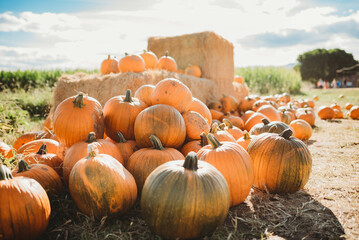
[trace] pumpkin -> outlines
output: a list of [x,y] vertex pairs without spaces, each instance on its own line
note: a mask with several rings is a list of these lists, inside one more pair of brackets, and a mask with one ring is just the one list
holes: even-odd
[[202,72],[199,66],[195,65],[190,65],[185,68],[185,72],[183,72],[187,75],[193,76],[199,78],[202,76]]
[[296,114],[296,118],[299,119],[305,120],[307,122],[312,126],[316,125],[315,124],[315,116],[314,112],[311,111],[307,109],[303,109],[305,110],[298,110]]
[[61,158],[62,155],[59,153],[62,153],[64,146],[59,143],[58,141],[51,139],[40,139],[38,140],[34,140],[25,144],[22,146],[17,150],[17,154],[21,154],[26,155],[34,153],[37,153],[40,148],[43,144],[46,144],[46,149],[47,153],[50,153],[58,155]]
[[36,239],[46,230],[50,217],[51,209],[50,202],[45,190],[43,188],[38,182],[33,179],[22,177],[17,177],[13,178],[9,169],[3,165],[0,165],[0,233],[1,239]]
[[222,112],[222,106],[220,102],[218,101],[210,101],[207,106],[210,110],[211,109]]
[[319,101],[319,97],[316,95],[313,96],[313,101]]
[[120,131],[126,139],[135,140],[134,131],[134,124],[137,116],[146,106],[143,102],[135,98],[132,98],[131,90],[127,90],[125,95],[116,96],[109,99],[105,104],[103,111],[105,125],[105,129],[106,135],[112,139],[117,139],[117,133]]
[[287,103],[291,101],[291,98],[289,94],[288,93],[284,93],[279,97],[279,101],[282,102]]
[[53,135],[53,133],[52,132],[47,130],[48,131],[43,131],[31,132],[25,133],[19,136],[15,141],[13,145],[13,148],[18,149],[25,144],[34,140],[45,139],[50,139]]
[[136,118],[134,131],[137,145],[141,148],[148,147],[152,146],[149,136],[154,135],[160,139],[162,143],[165,147],[170,147],[177,148],[181,147],[185,140],[186,136],[186,128],[184,120],[180,112],[173,107],[166,105],[162,104],[158,104],[147,108],[142,111]]
[[130,55],[127,53],[124,54],[126,55],[122,58],[120,60],[118,64],[119,71],[123,73],[126,72],[136,72],[134,73],[143,72],[145,69],[145,62],[141,56],[137,55]]
[[96,147],[93,145],[89,145],[88,157],[82,159],[76,163],[71,171],[69,178],[69,188],[72,198],[79,209],[82,212],[88,216],[93,216],[99,219],[105,216],[110,217],[126,213],[134,204],[137,196],[137,189],[135,180],[131,174],[114,158],[106,154],[98,154]]
[[269,122],[269,120],[264,114],[260,113],[255,113],[246,121],[245,126],[245,130],[250,131],[252,127],[259,123],[262,123],[262,119],[264,118],[268,120]]
[[334,109],[330,108],[332,107],[325,106],[321,106],[318,111],[318,114],[319,118],[324,119],[330,119],[334,118],[335,112],[334,114]]
[[198,113],[193,111],[189,111],[183,114],[182,115],[182,116],[184,120],[186,128],[186,139],[189,141],[193,140],[197,140],[201,138],[200,135],[203,132],[209,133],[210,127],[205,118]]
[[241,117],[245,125],[246,122],[255,112],[251,110],[247,110]]
[[359,106],[354,106],[350,109],[349,114],[349,116],[353,119],[359,119]]
[[224,129],[226,125],[223,123],[219,125],[216,123],[211,124],[210,133],[214,135],[218,140],[222,142],[222,141],[226,141],[235,142],[236,140],[229,132],[225,131],[224,130]]
[[244,126],[244,122],[241,117],[230,114],[228,114],[228,113],[224,115],[224,118],[231,122],[232,125],[240,129],[244,129],[245,125]]
[[238,107],[238,111],[241,112],[245,112],[252,109],[253,105],[257,100],[249,96],[247,96],[239,103]]
[[346,103],[345,108],[346,110],[350,110],[353,106],[354,105],[350,103]]
[[238,106],[238,102],[237,101],[233,96],[229,95],[224,95],[222,96],[224,97],[220,98],[220,102],[222,106],[222,112],[225,113],[231,112],[236,110]]
[[257,112],[258,109],[262,106],[267,105],[271,105],[269,101],[265,100],[258,100],[255,102],[254,103],[252,107],[252,110],[256,112]]
[[215,120],[222,121],[222,120],[224,116],[225,115],[221,112],[213,109],[209,109],[211,114],[212,120],[212,121]]
[[166,51],[165,56],[160,57],[158,61],[157,68],[157,69],[161,70],[165,70],[173,72],[177,72],[177,65],[176,60],[169,56],[169,55],[168,51]]
[[343,118],[344,115],[342,111],[337,109],[334,109],[334,114],[335,112],[334,117],[335,119],[339,119]]
[[23,155],[23,160],[27,162],[29,164],[35,164],[37,163],[44,164],[51,167],[53,169],[54,169],[59,176],[62,176],[62,170],[63,160],[57,155],[53,153],[49,153],[47,150],[47,143],[43,143],[38,149],[39,150],[35,153],[30,153],[24,156]]
[[0,142],[0,156],[2,156],[7,159],[13,157],[14,153],[16,150],[5,143],[4,142]]
[[236,75],[234,78],[234,82],[236,82],[242,84],[244,83],[244,78],[242,76]]
[[146,70],[147,69],[154,69],[156,68],[158,63],[158,59],[156,55],[153,52],[144,50],[142,54],[140,54],[140,55],[144,61]]
[[227,183],[219,171],[209,164],[205,162],[197,160],[197,156],[193,153],[189,153],[184,160],[171,161],[164,164],[153,171],[147,179],[143,188],[141,202],[142,216],[146,223],[153,232],[161,237],[168,239],[189,239],[203,237],[214,232],[217,227],[222,224],[227,215],[229,207],[229,192]]
[[12,175],[15,177],[19,177],[19,176],[31,178],[37,181],[43,187],[50,197],[58,195],[62,192],[62,185],[61,180],[59,176],[54,169],[53,170],[50,166],[43,164],[34,164],[28,165],[27,161],[21,160],[20,160],[16,169],[12,171]]
[[251,135],[249,135],[249,133],[245,130],[244,129],[243,135],[244,136],[240,138],[235,142],[244,148],[246,151],[248,147],[248,146],[250,143],[252,139]]
[[227,127],[225,128],[225,132],[226,131],[233,136],[235,140],[236,140],[242,137],[243,135],[243,133],[241,129],[235,126],[227,119],[223,119],[223,124],[224,122]]
[[293,193],[303,188],[308,181],[312,165],[312,157],[306,145],[300,140],[292,136],[292,129],[286,129],[280,134],[271,133],[260,135],[252,140],[248,147],[248,152],[253,162],[254,176],[254,185],[261,190],[266,190],[272,193]]
[[96,136],[94,132],[90,132],[87,137],[86,141],[79,142],[70,147],[65,156],[63,163],[63,178],[66,183],[68,183],[70,173],[75,164],[83,158],[88,156],[88,148],[90,144],[97,147],[97,151],[101,154],[105,154],[109,155],[114,158],[123,165],[125,163],[119,148],[113,143],[109,141],[102,139],[96,139]]
[[152,105],[152,101],[151,99],[153,91],[155,87],[154,85],[142,85],[141,87],[137,89],[134,95],[134,97],[143,102],[148,106],[150,106]]
[[103,75],[113,73],[117,73],[119,72],[119,68],[118,64],[119,64],[117,59],[111,59],[110,53],[107,59],[103,60],[101,64],[100,71],[101,74]]
[[208,140],[206,134],[207,133],[201,133],[201,140],[196,140],[188,142],[183,145],[181,149],[181,153],[185,156],[187,156],[189,152],[193,152],[197,153],[201,148],[207,145],[208,145]]
[[153,145],[153,148],[143,148],[135,152],[129,159],[126,164],[126,169],[132,174],[135,179],[137,186],[138,192],[141,193],[144,184],[147,178],[154,169],[163,164],[169,161],[176,160],[184,160],[185,157],[177,150],[173,148],[164,148],[161,142],[155,135],[151,135],[150,140]]
[[194,97],[192,97],[192,102],[190,106],[188,111],[193,111],[197,112],[203,116],[206,120],[209,125],[211,125],[212,121],[212,116],[210,111],[206,105],[201,101],[198,99]]
[[62,101],[57,107],[54,113],[54,131],[59,141],[67,147],[69,147],[77,142],[86,140],[87,136],[89,132],[94,132],[98,138],[103,138],[104,130],[104,123],[103,118],[102,107],[100,103],[95,99],[86,95],[85,97],[83,93],[80,93],[76,96],[70,97]]
[[192,103],[192,94],[188,87],[180,81],[176,79],[172,78],[167,78],[162,80],[156,84],[155,88],[153,91],[151,100],[153,105],[158,104],[165,104],[173,107],[177,109],[181,114],[187,112],[190,107]]
[[137,146],[135,141],[133,140],[126,140],[120,131],[117,134],[118,138],[115,141],[110,138],[106,138],[106,140],[111,142],[115,144],[118,149],[120,150],[124,163],[126,163],[130,156],[136,151],[137,151]]
[[279,111],[276,109],[271,105],[262,105],[257,111],[257,113],[261,113],[267,117],[270,121],[281,121],[281,117]]
[[210,144],[204,147],[198,151],[198,158],[209,163],[221,172],[228,184],[230,193],[230,206],[234,206],[237,205],[245,200],[249,194],[253,183],[253,168],[251,159],[249,155],[245,150],[245,149],[236,143],[230,142],[219,142],[212,134],[208,134],[208,140]]
[[262,133],[268,132],[275,133],[280,133],[284,130],[290,128],[288,125],[280,121],[275,121],[271,122],[267,119],[263,118],[262,121],[262,123],[259,123],[254,126],[253,126],[249,132],[250,135],[258,135]]
[[312,135],[312,128],[309,123],[304,120],[300,119],[296,119],[290,123],[290,127],[292,127],[293,131],[293,136],[301,140],[308,140]]
[[281,110],[283,111],[279,111],[281,117],[281,121],[289,125],[292,120],[291,117],[286,110]]
[[339,106],[337,103],[334,103],[329,106],[333,109],[341,110],[340,104]]

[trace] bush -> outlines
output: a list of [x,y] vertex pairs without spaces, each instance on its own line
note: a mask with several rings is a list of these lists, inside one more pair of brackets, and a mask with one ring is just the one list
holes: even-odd
[[253,92],[261,94],[278,94],[286,92],[292,94],[296,94],[300,93],[301,85],[301,79],[300,74],[292,69],[289,70],[284,68],[276,67],[247,67],[245,68],[240,68],[236,69],[236,74],[244,77],[245,81],[251,90]]

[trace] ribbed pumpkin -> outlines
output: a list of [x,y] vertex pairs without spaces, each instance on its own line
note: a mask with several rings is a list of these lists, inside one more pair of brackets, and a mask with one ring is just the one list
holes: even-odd
[[18,149],[25,144],[32,141],[42,139],[50,139],[53,135],[51,131],[38,131],[36,132],[31,132],[25,133],[19,136],[15,141],[13,145],[13,146],[16,150]]
[[324,119],[330,119],[334,118],[335,112],[334,114],[334,109],[330,108],[332,107],[325,106],[321,106],[318,111],[318,114],[319,118],[326,120]]
[[131,90],[127,90],[125,95],[116,96],[109,99],[106,103],[103,110],[104,119],[105,125],[105,129],[106,135],[112,139],[117,139],[117,133],[120,131],[126,139],[135,140],[134,131],[134,124],[137,116],[146,106],[143,102],[135,98],[132,98]]
[[63,160],[57,155],[53,153],[49,153],[47,150],[47,145],[48,144],[44,143],[37,149],[39,150],[35,153],[30,153],[24,156],[23,155],[23,160],[27,162],[29,164],[35,164],[37,163],[44,164],[51,167],[53,169],[54,169],[59,176],[62,176],[62,170]]
[[169,55],[168,51],[166,51],[165,56],[160,57],[158,61],[157,68],[157,69],[161,70],[165,70],[173,72],[177,72],[177,65],[176,60],[169,56]]
[[167,239],[189,239],[203,237],[214,232],[218,225],[222,224],[227,215],[229,206],[229,192],[227,183],[219,171],[209,164],[205,162],[197,160],[197,156],[193,153],[190,153],[185,160],[171,161],[162,165],[152,172],[146,181],[142,193],[141,203],[142,215],[149,228],[156,234]]
[[3,156],[5,158],[9,158],[13,157],[13,153],[17,151],[16,150],[5,143],[4,142],[0,142],[0,156]]
[[140,54],[140,55],[144,61],[146,70],[147,69],[154,69],[156,68],[158,63],[158,59],[156,55],[153,52],[144,50],[142,54]]
[[261,135],[253,139],[248,148],[248,152],[253,162],[254,170],[254,185],[261,190],[267,190],[271,193],[292,193],[297,191],[304,187],[308,180],[311,171],[312,163],[312,157],[306,145],[300,140],[292,136],[292,130],[286,129],[280,134],[270,133]]
[[298,108],[298,111],[296,113],[296,118],[299,119],[305,120],[307,122],[312,126],[316,125],[315,124],[315,114],[311,111],[307,109],[299,110]]
[[252,127],[259,123],[262,123],[262,119],[264,118],[268,120],[269,122],[269,120],[264,114],[258,113],[253,113],[255,114],[251,115],[245,123],[245,130],[250,131]]
[[33,179],[22,177],[17,177],[13,178],[9,169],[0,163],[0,233],[1,239],[23,239],[25,240],[36,239],[46,230],[49,220],[51,211],[50,202],[45,190],[43,188],[38,182]]
[[349,116],[353,119],[359,119],[359,106],[354,106],[350,109],[349,114]]
[[293,136],[301,140],[308,140],[312,135],[312,128],[309,123],[301,119],[296,119],[290,123],[290,127],[292,127],[293,131]]
[[292,120],[291,115],[288,114],[289,112],[285,110],[281,110],[283,111],[279,111],[281,117],[281,121],[289,125]]
[[177,150],[173,148],[164,148],[160,140],[155,136],[151,134],[150,139],[151,143],[152,141],[153,147],[151,148],[143,148],[135,152],[129,159],[126,164],[126,169],[132,174],[136,181],[138,192],[141,193],[144,184],[147,178],[154,169],[163,164],[169,161],[176,160],[184,160],[185,157]]
[[188,110],[189,111],[193,111],[197,112],[203,116],[207,121],[210,126],[212,122],[212,116],[210,111],[206,105],[201,101],[198,99],[194,97],[192,97],[192,102]]
[[152,105],[152,101],[151,99],[153,91],[155,87],[154,85],[142,85],[141,87],[137,89],[134,95],[134,97],[143,102],[148,106],[150,106]]
[[286,129],[290,128],[290,126],[280,121],[277,121],[269,122],[268,119],[263,118],[262,121],[262,123],[259,123],[254,126],[253,126],[249,132],[250,135],[258,135],[262,133],[268,132],[275,133],[280,133]]
[[245,150],[245,149],[236,143],[228,142],[219,142],[212,134],[208,134],[208,140],[210,144],[204,147],[198,151],[198,158],[211,164],[222,173],[228,184],[230,192],[231,199],[230,206],[234,206],[244,201],[248,196],[253,183],[253,168],[251,159],[249,155]]
[[249,134],[246,130],[243,132],[244,136],[240,138],[236,141],[236,143],[243,147],[246,151],[248,147],[248,146],[252,140],[251,134],[250,136]]
[[137,117],[135,123],[135,137],[137,145],[141,148],[148,147],[152,146],[151,142],[149,138],[152,134],[159,138],[162,143],[165,147],[170,147],[177,148],[181,147],[185,140],[186,136],[186,128],[184,120],[180,112],[173,107],[166,105],[162,104],[158,104],[147,108],[140,113]]
[[208,145],[208,140],[206,134],[207,133],[203,133],[199,136],[201,136],[201,140],[196,140],[188,142],[183,145],[181,149],[181,153],[185,156],[189,155],[188,154],[188,153],[193,152],[197,153],[201,148],[207,145]]
[[69,147],[77,142],[81,141],[85,141],[89,132],[94,132],[98,138],[103,138],[104,130],[104,123],[103,118],[102,107],[100,103],[95,99],[91,97],[83,95],[85,94],[80,93],[76,96],[70,97],[61,102],[57,107],[54,113],[54,130],[55,134],[60,142]]
[[226,127],[227,128],[223,129],[233,136],[235,140],[236,140],[242,137],[243,135],[243,133],[241,129],[235,126],[227,119],[223,119],[223,123],[225,123]]
[[182,116],[184,120],[186,128],[186,137],[187,141],[195,140],[199,140],[201,138],[200,135],[203,132],[208,133],[210,129],[210,127],[205,118],[198,113],[194,111],[189,111],[185,113]]
[[122,154],[117,146],[113,143],[109,141],[102,139],[96,139],[96,133],[90,132],[87,137],[86,141],[79,142],[70,147],[65,156],[63,163],[63,178],[66,183],[68,183],[70,173],[75,164],[83,158],[88,157],[88,146],[91,144],[96,147],[98,152],[101,154],[105,154],[109,155],[114,158],[123,165],[125,163]]
[[82,212],[88,216],[94,216],[99,219],[105,216],[109,216],[110,217],[123,214],[131,208],[135,202],[137,195],[137,189],[135,180],[131,174],[115,159],[109,155],[105,154],[98,154],[95,146],[89,145],[88,157],[82,159],[76,163],[71,171],[69,178],[69,188],[72,198],[81,212]]
[[103,60],[102,64],[101,62],[100,73],[104,75],[104,74],[117,73],[119,72],[118,61],[117,59],[111,59],[110,53],[107,59]]
[[123,73],[126,72],[136,72],[134,73],[143,72],[145,69],[145,63],[142,57],[138,55],[132,54],[134,55],[130,55],[127,53],[126,52],[124,57],[120,59],[118,66],[119,67],[119,71]]
[[162,80],[156,84],[155,88],[153,91],[151,100],[153,105],[158,104],[165,104],[173,107],[177,109],[181,114],[187,112],[190,107],[192,103],[192,94],[189,88],[179,80],[172,78],[167,78]]
[[224,123],[220,124],[220,126],[216,123],[211,124],[210,133],[214,135],[217,140],[218,138],[218,141],[223,142],[221,141],[226,141],[235,142],[236,140],[230,133],[224,130],[224,128],[226,125]]
[[50,166],[43,164],[34,164],[28,165],[27,161],[21,160],[20,160],[16,169],[12,171],[12,175],[15,177],[19,177],[19,176],[31,178],[36,180],[43,187],[50,197],[55,196],[61,193],[62,189],[62,185],[60,177]]
[[202,72],[199,66],[195,65],[190,65],[185,68],[185,72],[183,72],[187,75],[193,76],[199,78],[202,76]]
[[137,151],[137,146],[135,141],[133,140],[126,140],[122,134],[123,133],[119,132],[117,133],[118,137],[115,141],[108,137],[106,140],[111,142],[115,144],[118,149],[120,150],[124,163],[126,163],[130,156],[136,151]]
[[245,112],[252,109],[253,105],[256,101],[257,100],[249,96],[247,96],[239,103],[238,107],[238,111],[241,112]]
[[281,117],[278,110],[276,109],[271,105],[262,105],[257,111],[257,113],[261,113],[267,117],[270,121],[281,121]]

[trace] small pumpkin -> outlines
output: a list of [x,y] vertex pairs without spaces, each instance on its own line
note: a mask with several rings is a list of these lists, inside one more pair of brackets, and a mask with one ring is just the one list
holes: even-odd
[[296,114],[296,118],[299,119],[305,120],[307,122],[313,127],[315,124],[315,116],[314,112],[311,111],[307,109],[302,109],[304,110],[298,110]]
[[225,132],[226,131],[233,136],[235,140],[236,140],[242,137],[243,135],[243,133],[241,129],[233,125],[230,120],[226,119],[223,119],[223,124],[224,122],[227,127],[225,128]]
[[247,110],[241,117],[245,125],[246,122],[255,112],[251,110]]
[[333,109],[341,110],[340,104],[339,106],[337,103],[334,103],[329,106]]
[[359,119],[359,106],[354,106],[350,109],[349,114],[349,116],[353,119]]
[[288,125],[280,121],[275,121],[271,122],[267,119],[263,118],[262,121],[262,123],[259,123],[252,127],[250,131],[249,132],[250,135],[258,135],[262,133],[268,132],[275,133],[280,133],[286,129],[291,128]]
[[46,144],[46,152],[48,153],[55,154],[61,159],[63,159],[63,153],[67,151],[65,146],[57,141],[52,139],[40,139],[38,140],[34,140],[25,144],[17,150],[17,154],[28,155],[33,153],[37,153],[40,148],[43,144]]
[[293,136],[301,140],[308,140],[312,135],[312,128],[309,123],[304,120],[300,119],[296,119],[290,123],[290,127],[292,127],[293,131]]
[[346,110],[350,110],[353,106],[354,105],[350,103],[346,103],[345,108]]
[[253,105],[257,100],[256,99],[249,96],[247,96],[239,103],[238,107],[238,111],[241,112],[245,112],[252,109]]
[[209,109],[211,114],[212,120],[212,121],[215,120],[222,121],[222,120],[224,116],[225,115],[221,112],[213,109]]
[[144,61],[146,70],[147,69],[154,69],[156,68],[158,63],[158,59],[156,55],[153,52],[144,50],[142,54],[140,54],[140,55]]
[[205,133],[201,133],[201,140],[195,140],[188,142],[183,145],[181,149],[181,153],[185,156],[189,155],[188,154],[188,153],[193,152],[197,153],[201,148],[207,145],[208,145],[208,141],[207,137]]
[[226,141],[235,142],[236,140],[230,133],[224,130],[224,129],[226,125],[223,123],[219,125],[216,123],[211,124],[210,133],[214,135],[218,141]]
[[244,78],[241,76],[237,75],[235,76],[233,81],[238,83],[243,84],[244,82]]
[[153,91],[155,87],[154,85],[142,85],[141,87],[137,89],[134,95],[134,97],[143,102],[148,106],[150,106],[152,105],[152,101],[151,99]]
[[133,54],[134,55],[130,55],[127,53],[124,54],[126,55],[122,58],[120,60],[118,64],[119,71],[123,73],[126,72],[136,72],[134,73],[143,72],[145,69],[145,62],[141,56]]
[[281,121],[289,125],[292,120],[291,117],[286,110],[281,110],[283,111],[279,111],[281,117]]
[[170,57],[168,51],[166,51],[165,55],[159,58],[157,66],[157,69],[161,70],[165,70],[173,72],[177,72],[177,64],[174,58]]
[[234,114],[228,114],[228,113],[224,115],[224,118],[230,121],[232,125],[238,128],[243,130],[245,126],[244,123],[244,122],[241,117],[233,115]]
[[134,152],[138,150],[138,148],[135,141],[133,140],[126,140],[121,132],[116,133],[118,137],[115,141],[108,137],[106,140],[111,142],[115,144],[118,149],[120,150],[124,163],[126,163],[129,158]]
[[108,58],[102,61],[100,69],[100,73],[103,75],[113,73],[118,73],[119,71],[118,60],[114,58],[115,59],[111,59],[110,53],[109,55],[108,53]]
[[245,124],[245,130],[250,131],[252,127],[259,123],[262,123],[262,119],[264,118],[268,120],[269,122],[269,120],[264,114],[260,113],[255,113],[250,117],[249,117]]
[[184,120],[186,128],[186,139],[190,141],[193,140],[198,140],[201,138],[200,135],[203,132],[208,133],[210,129],[210,127],[208,123],[205,118],[198,113],[194,111],[189,111],[183,114],[182,115],[182,116]]
[[208,163],[202,161],[198,161],[197,156],[193,153],[189,153],[184,160],[171,161],[162,165],[154,170],[147,179],[143,188],[141,202],[142,215],[146,223],[153,232],[161,237],[168,239],[189,239],[203,237],[214,232],[217,227],[222,224],[227,215],[229,207],[229,192],[227,183],[220,172]]
[[343,118],[344,115],[342,111],[337,109],[334,109],[334,114],[335,112],[334,117],[335,119],[339,119]]
[[50,139],[53,135],[54,134],[50,131],[37,131],[35,132],[31,132],[25,133],[19,136],[15,141],[13,145],[13,148],[18,149],[25,144],[34,140],[45,139]]
[[258,100],[255,102],[254,103],[252,107],[252,110],[256,112],[257,112],[257,110],[261,107],[265,105],[271,105],[269,101],[265,100]]
[[202,76],[202,72],[199,66],[195,65],[190,65],[185,68],[185,74],[188,75],[193,76],[199,78]]
[[222,96],[224,97],[220,98],[220,102],[222,106],[222,112],[224,113],[231,112],[236,110],[238,106],[238,102],[237,101],[233,96],[229,95],[224,95]]
[[318,111],[318,114],[319,118],[324,119],[333,119],[335,114],[333,109],[331,107],[325,106],[321,106]]
[[244,129],[243,135],[244,136],[240,138],[235,142],[244,148],[246,151],[248,147],[248,146],[250,143],[252,139],[252,136],[245,130]]

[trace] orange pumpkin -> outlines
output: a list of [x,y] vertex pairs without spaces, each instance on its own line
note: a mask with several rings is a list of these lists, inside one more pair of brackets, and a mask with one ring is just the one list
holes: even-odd
[[210,113],[211,113],[212,120],[215,120],[222,121],[222,120],[224,116],[225,115],[221,112],[213,109],[210,109]]
[[185,70],[185,74],[188,75],[189,75],[200,78],[202,76],[202,72],[200,68],[198,67],[200,66],[194,65],[190,65],[186,67]]
[[143,148],[135,152],[129,159],[126,164],[126,169],[132,174],[135,179],[137,186],[138,192],[141,193],[144,184],[147,178],[151,173],[155,169],[159,166],[169,161],[176,160],[184,160],[185,157],[177,150],[173,148],[164,148],[161,142],[155,135],[151,135],[150,140],[153,146],[154,147],[148,148]]
[[54,113],[54,130],[55,134],[59,141],[67,147],[69,147],[77,142],[86,140],[87,136],[89,132],[94,132],[98,138],[103,138],[104,130],[104,122],[101,104],[95,99],[91,97],[87,96],[80,92],[77,96],[70,97],[61,102],[57,107]]
[[312,126],[316,125],[315,124],[315,115],[312,111],[305,109],[301,110],[298,110],[296,114],[296,118],[299,119],[305,120],[307,122]]
[[339,106],[337,103],[333,103],[335,104],[332,104],[329,106],[333,109],[341,110],[340,104]]
[[159,138],[162,143],[165,147],[170,147],[177,148],[181,147],[185,140],[186,136],[186,128],[184,120],[180,112],[173,107],[166,105],[162,104],[158,104],[152,106],[145,109],[137,116],[134,129],[136,142],[140,148],[149,147],[152,145],[149,139],[150,135],[154,135]]
[[197,112],[204,117],[209,125],[211,125],[212,121],[212,116],[210,111],[206,105],[201,101],[198,99],[194,97],[192,97],[192,102],[190,106],[188,111],[193,111]]
[[158,63],[158,59],[156,55],[153,52],[144,50],[142,54],[140,54],[140,55],[144,61],[146,70],[147,69],[154,69],[156,68]]
[[217,140],[223,142],[221,141],[226,141],[235,142],[236,140],[230,133],[224,130],[226,125],[223,123],[222,122],[219,126],[217,123],[213,123],[211,126],[210,132]]
[[346,110],[350,110],[353,106],[354,105],[350,103],[346,103],[345,108]]
[[312,135],[312,128],[310,124],[306,121],[302,119],[298,119],[291,122],[290,125],[293,129],[293,136],[301,140],[308,140]]
[[259,100],[257,101],[253,104],[252,109],[253,111],[257,112],[257,111],[261,106],[266,105],[270,105],[270,102],[266,100]]
[[244,78],[242,76],[236,75],[234,78],[234,82],[236,82],[242,84],[244,83]]
[[318,114],[319,118],[324,119],[330,119],[334,118],[335,112],[334,114],[334,109],[333,109],[330,107],[326,106],[322,106],[318,111]]
[[281,121],[280,112],[271,105],[262,105],[257,111],[257,113],[261,113],[267,117],[270,121]]
[[168,51],[166,51],[165,56],[160,57],[158,62],[157,69],[161,70],[165,70],[173,72],[177,72],[177,65],[175,59],[174,60],[171,56],[170,58]]
[[17,154],[19,154],[28,155],[33,153],[37,153],[42,145],[45,144],[46,144],[46,152],[49,153],[58,155],[61,159],[62,154],[60,154],[63,147],[58,141],[51,139],[37,139],[39,140],[34,140],[25,144],[22,146],[17,150]]
[[246,122],[255,112],[251,110],[247,110],[241,117],[245,125]]
[[53,131],[53,123],[52,119],[50,115],[48,115],[44,121],[43,126],[43,130],[46,131]]
[[210,127],[205,118],[198,113],[193,111],[189,111],[185,113],[182,116],[184,120],[186,128],[186,139],[189,141],[193,140],[197,140],[201,138],[200,135],[203,132],[208,133],[210,129]]
[[359,119],[359,106],[353,106],[350,110],[349,115],[352,119]]
[[196,140],[185,143],[181,149],[181,153],[185,156],[189,155],[187,154],[191,152],[193,152],[192,151],[196,153],[203,147],[207,145],[208,145],[208,140],[206,134],[207,133],[203,133],[199,136],[201,136],[201,140]]
[[120,60],[118,65],[120,72],[136,72],[134,73],[143,72],[145,69],[145,62],[141,56],[135,55],[130,55],[127,53],[124,54],[126,55],[122,58]]
[[5,143],[4,142],[0,142],[0,156],[2,156],[7,159],[10,158],[12,158],[14,154],[13,152],[17,151],[16,150]]
[[227,114],[224,115],[224,118],[230,121],[232,125],[240,129],[244,129],[244,122],[241,117],[232,115],[227,113]]
[[229,120],[225,118],[224,120],[223,118],[223,124],[224,122],[227,127],[225,128],[225,132],[226,131],[233,136],[235,140],[236,140],[242,137],[243,135],[243,133],[241,129],[233,125],[230,120]]
[[236,99],[232,96],[228,95],[229,96],[224,95],[223,96],[220,100],[220,102],[222,106],[222,112],[225,113],[231,112],[236,110],[238,106],[238,103]]
[[134,97],[143,102],[148,106],[150,106],[152,105],[152,101],[151,99],[153,91],[155,87],[154,85],[142,85],[141,87],[137,89],[134,95]]
[[228,184],[230,192],[230,206],[234,206],[244,201],[248,196],[252,186],[254,177],[253,172],[253,168],[251,159],[248,153],[244,149],[244,148],[235,143],[231,142],[219,142],[212,134],[208,134],[208,140],[210,144],[202,148],[198,153],[198,158],[209,163],[222,173]]
[[124,163],[126,163],[129,158],[137,149],[138,148],[135,141],[133,140],[126,140],[122,134],[123,133],[119,132],[117,133],[118,137],[116,140],[112,140],[110,137],[106,138],[106,140],[111,142],[115,144],[118,149],[120,150]]
[[103,75],[113,73],[117,73],[119,72],[119,68],[118,64],[119,64],[117,59],[111,59],[110,54],[109,54],[107,59],[103,60],[102,64],[101,62],[100,73]]
[[13,146],[16,150],[18,149],[25,144],[34,140],[43,139],[48,139],[52,137],[53,137],[53,133],[51,131],[47,130],[48,131],[43,131],[31,132],[25,133],[19,136],[15,141],[13,145]]
[[207,106],[208,106],[209,109],[211,109],[222,112],[222,106],[220,102],[218,101],[210,101]]
[[256,99],[249,96],[247,96],[239,103],[238,107],[238,111],[241,112],[245,112],[252,109],[253,105],[257,100]]
[[342,111],[337,109],[334,109],[334,113],[335,113],[334,117],[335,119],[339,119],[343,118],[344,115]]
[[245,126],[245,130],[250,131],[252,127],[259,123],[262,123],[262,119],[264,118],[268,120],[269,122],[269,120],[264,114],[260,113],[255,113],[246,121]]
[[283,111],[279,111],[279,113],[281,117],[281,121],[289,125],[292,119],[291,118],[291,117],[286,110],[281,110]]
[[160,104],[165,104],[173,107],[177,109],[181,114],[187,112],[190,107],[192,103],[192,94],[189,88],[179,80],[172,78],[167,78],[162,80],[156,84],[155,88],[153,91],[151,100],[153,105]]
[[146,108],[146,105],[141,101],[136,98],[132,98],[131,90],[127,90],[125,95],[116,96],[109,99],[105,104],[103,111],[105,125],[105,129],[106,135],[112,139],[116,139],[119,131],[123,134],[125,138],[133,140],[135,139],[134,132],[134,124],[137,116],[142,110]]
[[246,151],[248,147],[248,146],[252,140],[252,138],[250,134],[245,130],[243,133],[243,137],[240,138],[235,142],[244,148]]
[[282,93],[284,94],[280,95],[279,100],[281,102],[287,103],[291,101],[291,98],[289,94],[287,93]]

